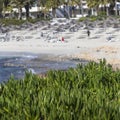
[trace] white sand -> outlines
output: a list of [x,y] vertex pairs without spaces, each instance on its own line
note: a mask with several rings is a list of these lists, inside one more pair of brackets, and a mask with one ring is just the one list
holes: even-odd
[[[92,30],[91,29],[91,33],[90,37],[87,36],[86,31],[85,29],[80,29],[79,31],[75,32],[70,32],[68,31],[64,32],[54,35],[56,38],[51,39],[53,40],[46,40],[46,38],[41,37],[41,31],[43,31],[45,34],[45,30],[42,30],[39,28],[40,29],[32,30],[28,30],[12,31],[8,34],[10,34],[10,40],[4,42],[1,38],[0,41],[0,52],[28,52],[42,54],[52,54],[60,56],[62,56],[70,58],[81,58],[89,60],[93,60],[98,61],[99,59],[106,58],[108,63],[116,65],[119,65],[120,63],[120,46],[119,48],[120,42],[120,31],[115,29],[116,28],[107,28],[106,30],[104,29],[96,28]],[[13,40],[12,36],[18,37],[16,36],[22,36],[22,40],[18,41],[17,41],[15,37]],[[46,30],[47,34],[52,34],[52,31]],[[63,41],[58,41],[58,37],[61,40],[62,38],[63,36],[65,40]],[[107,38],[112,35],[113,38],[109,41]]]

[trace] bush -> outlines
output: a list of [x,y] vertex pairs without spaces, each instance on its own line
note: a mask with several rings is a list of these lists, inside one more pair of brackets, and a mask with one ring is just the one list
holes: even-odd
[[20,25],[24,23],[26,21],[24,20],[11,19],[0,19],[0,23],[6,26],[11,25]]
[[93,22],[97,20],[98,18],[98,16],[91,16],[90,19],[91,22]]
[[107,18],[107,17],[104,13],[103,15],[104,11],[103,13],[99,13],[98,16],[92,16],[82,17],[78,20],[81,22],[88,20],[90,20],[92,22],[99,20],[102,20]]
[[98,63],[91,62],[84,66],[80,64],[75,68],[70,68],[66,71],[49,71],[46,77],[42,78],[27,72],[23,80],[16,80],[12,76],[7,83],[0,85],[0,119],[3,120],[60,120],[119,120],[120,110],[120,70],[114,71],[110,65],[107,65],[105,60]]
[[35,23],[42,20],[46,20],[46,21],[51,19],[47,18],[49,19],[38,18],[40,19],[33,19],[29,18],[28,20],[24,20],[12,19],[0,19],[0,23],[4,25],[4,26],[13,25],[20,25],[28,21],[28,22],[33,23]]
[[105,17],[106,16],[106,12],[102,11],[98,13],[98,16]]
[[85,21],[86,19],[87,21],[87,17],[82,17],[78,20],[81,22]]

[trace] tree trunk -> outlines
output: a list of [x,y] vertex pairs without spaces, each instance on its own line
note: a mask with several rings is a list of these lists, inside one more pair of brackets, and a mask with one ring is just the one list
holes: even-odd
[[76,11],[74,6],[73,5],[72,10],[73,15],[71,16],[76,17]]
[[107,5],[106,10],[106,15],[109,16],[109,9]]
[[116,2],[118,1],[115,0],[115,15],[118,15],[117,5]]
[[95,15],[94,10],[95,9],[91,8],[91,14],[92,16]]
[[0,19],[2,15],[2,11],[0,11]]
[[52,8],[52,12],[54,19],[56,16],[56,8]]
[[95,7],[96,15],[96,17],[99,13],[99,6],[97,6]]
[[82,0],[80,0],[80,13],[83,17],[84,12],[83,14],[83,7]]
[[26,19],[30,18],[29,17],[29,10],[30,6],[28,2],[27,2],[25,6],[26,14]]
[[114,2],[110,4],[109,11],[110,15],[114,15],[115,13],[114,9],[115,5],[115,0]]
[[4,14],[4,4],[2,0],[0,0],[0,18],[4,18],[5,17]]
[[3,18],[3,15],[1,10],[0,13],[0,18]]
[[40,9],[40,0],[37,0],[37,15],[39,15]]
[[19,7],[19,19],[22,20],[22,7]]

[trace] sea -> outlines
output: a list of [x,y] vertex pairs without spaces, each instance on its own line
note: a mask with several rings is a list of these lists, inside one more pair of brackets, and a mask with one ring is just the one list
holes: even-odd
[[45,73],[49,70],[66,70],[71,67],[76,67],[77,64],[81,63],[86,64],[87,62],[88,61],[74,60],[66,60],[62,61],[52,60],[46,59],[47,55],[40,55],[29,53],[14,53],[4,52],[0,52],[0,83],[8,81],[11,76],[15,76],[13,77],[17,80],[24,78],[25,73],[26,71],[30,71],[35,74],[40,74]]

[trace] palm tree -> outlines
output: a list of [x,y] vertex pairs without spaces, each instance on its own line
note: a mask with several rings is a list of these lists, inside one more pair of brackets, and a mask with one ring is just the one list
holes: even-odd
[[74,4],[78,5],[80,10],[80,13],[83,17],[84,12],[83,7],[83,3],[82,5],[83,1],[84,0],[72,0],[70,1],[74,2]]
[[[38,8],[37,9],[38,15],[41,10],[40,7],[43,9],[44,6],[45,8],[47,0],[36,0],[37,6]],[[42,9],[42,11],[43,11],[43,10]]]
[[82,0],[80,0],[80,4],[81,12],[82,17],[84,13],[83,12],[83,7]]
[[19,19],[22,19],[22,9],[25,4],[25,1],[23,0],[11,0],[10,4],[12,5],[10,6],[17,7],[18,8],[19,14]]
[[76,14],[75,9],[75,5],[77,5],[76,1],[74,0],[70,0],[70,2],[69,3],[72,8],[71,18],[73,15],[75,18]]
[[[8,8],[10,0],[0,0],[0,16],[4,16],[3,17],[5,16],[5,12]],[[3,15],[2,13],[3,11]]]
[[0,0],[0,16],[2,16],[3,6],[3,0]]
[[98,0],[100,6],[101,4],[102,6],[102,11],[106,12],[106,14],[108,17],[109,13],[107,5],[109,2],[109,0]]
[[28,19],[29,15],[29,10],[30,0],[11,0],[10,4],[12,5],[10,6],[17,7],[19,11],[19,19],[22,19],[22,8],[25,7],[26,9],[26,15]]
[[26,19],[30,18],[29,17],[29,10],[31,5],[32,7],[32,3],[33,4],[37,1],[35,0],[26,0],[25,5],[24,3],[24,7],[26,11]]
[[63,0],[46,0],[46,5],[45,3],[46,8],[50,9],[51,7],[52,9],[52,13],[55,18],[56,16],[56,8],[60,5],[61,5],[62,2],[63,4]]
[[105,14],[109,15],[108,12],[112,15],[114,15],[116,12],[116,16],[118,11],[117,12],[117,8],[115,12],[114,9],[114,8],[116,4],[115,3],[120,1],[120,0],[87,0],[87,3],[90,8],[96,8],[97,12],[98,12],[99,9],[98,8],[100,4],[104,5],[105,9],[106,8],[106,4],[108,4],[109,2],[110,6],[108,9],[108,6],[106,11],[107,13]]
[[25,3],[24,7],[26,11],[26,19],[30,18],[29,17],[29,14],[30,2],[26,2],[26,5]]
[[98,13],[99,8],[98,10],[99,6],[100,3],[96,0],[87,0],[87,4],[90,9],[93,9],[94,8],[96,12],[97,15]]
[[13,11],[13,6],[10,5],[10,0],[3,0],[3,7],[4,5],[3,9],[4,13],[5,11],[9,12],[9,19],[11,17],[12,18],[12,16],[11,16]]
[[115,15],[118,15],[118,10],[116,2],[120,2],[120,0],[111,0],[111,7],[110,5],[111,9],[111,12],[114,8],[115,6]]
[[41,0],[38,0],[36,1],[37,5],[37,10],[39,14],[40,8]]
[[99,10],[99,5],[102,5],[102,9],[103,7],[102,11],[106,11],[106,14],[109,15],[108,11],[108,7],[106,6],[109,2],[110,4],[110,0],[87,0],[87,5],[91,8],[95,8],[97,12],[98,15],[98,13],[100,9]]

